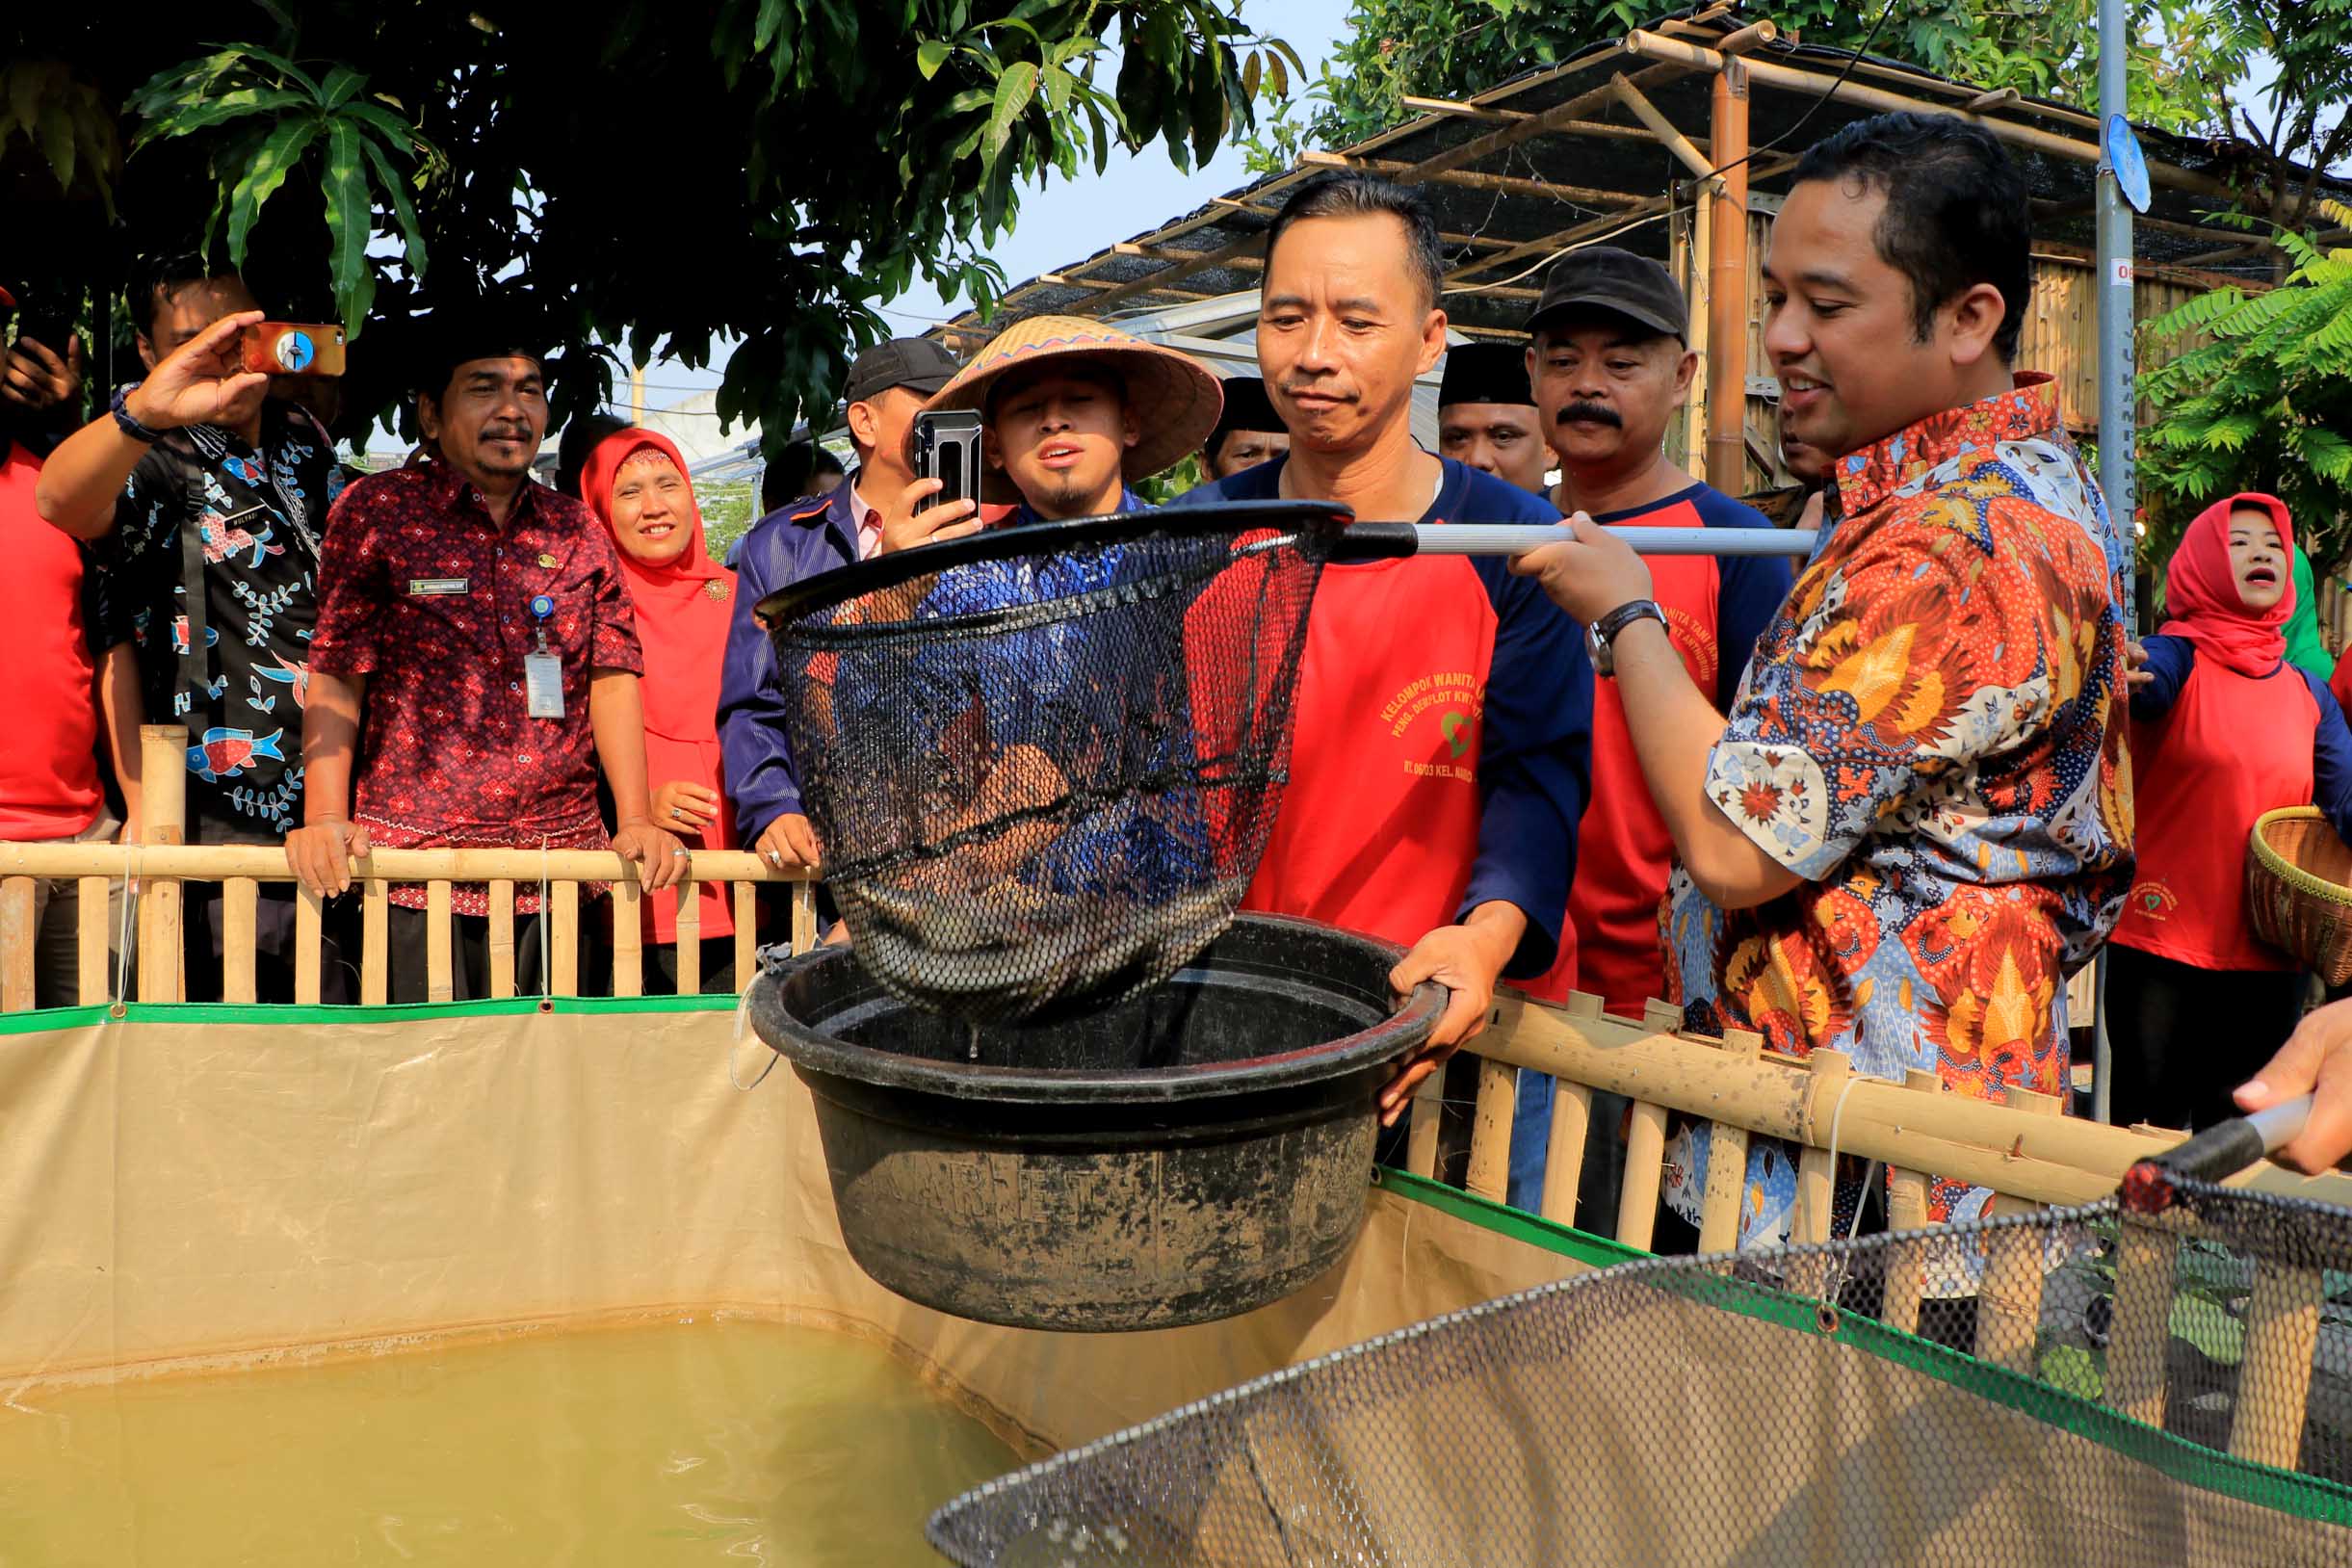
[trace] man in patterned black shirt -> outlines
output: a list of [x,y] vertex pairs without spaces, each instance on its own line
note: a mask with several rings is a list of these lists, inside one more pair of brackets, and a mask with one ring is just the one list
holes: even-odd
[[[188,729],[187,833],[190,843],[277,843],[301,821],[302,730],[320,535],[342,479],[329,437],[307,412],[269,398],[269,378],[236,371],[238,332],[264,316],[241,279],[190,255],[142,265],[129,293],[146,379],[117,394],[112,409],[61,445],[40,473],[37,504],[48,522],[94,547],[92,639],[102,649],[127,645],[137,660],[137,712],[110,724],[116,765],[136,823],[140,771],[136,721],[181,722]],[[258,911],[256,982],[263,1000],[292,1000],[293,889],[265,884]],[[188,902],[188,994],[196,1000],[219,995],[221,893],[214,887]],[[331,929],[321,980],[324,1000],[344,1000],[349,991]]]

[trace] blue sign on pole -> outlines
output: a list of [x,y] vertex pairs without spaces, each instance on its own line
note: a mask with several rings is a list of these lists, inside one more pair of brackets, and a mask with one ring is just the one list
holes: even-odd
[[2108,117],[2105,129],[2105,149],[2108,163],[2115,174],[2119,192],[2135,212],[2144,215],[2149,207],[2152,194],[2145,157],[2129,119],[2122,113]]

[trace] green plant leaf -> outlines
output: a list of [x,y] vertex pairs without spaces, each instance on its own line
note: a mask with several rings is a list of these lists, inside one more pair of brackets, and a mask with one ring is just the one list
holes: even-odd
[[374,140],[362,137],[361,144],[399,223],[410,274],[419,280],[424,276],[428,260],[427,241],[408,195],[408,182]]
[[372,230],[372,212],[363,164],[362,136],[357,126],[348,118],[338,118],[327,123],[327,153],[322,183],[330,240],[329,274],[349,338],[358,337],[374,295],[375,274],[366,253]]
[[274,114],[289,108],[304,106],[310,101],[303,94],[286,90],[243,89],[176,110],[170,110],[144,121],[133,142],[134,150],[161,137],[186,137],[228,120],[257,114]]
[[350,100],[363,88],[367,78],[364,74],[347,65],[338,65],[329,71],[322,83],[320,98],[322,107],[330,110],[337,109]]
[[2104,1374],[2097,1356],[2088,1348],[2071,1345],[2056,1345],[2042,1356],[2040,1371],[2042,1380],[2063,1392],[2087,1400],[2100,1401],[2104,1397]]
[[325,126],[316,116],[304,115],[284,119],[270,131],[257,154],[231,191],[229,205],[229,254],[232,265],[241,268],[245,265],[247,241],[263,205],[274,195]]
[[271,66],[295,82],[316,101],[322,97],[320,83],[292,61],[284,57],[251,44],[238,44],[228,46],[229,51]]
[[953,45],[946,40],[935,39],[925,39],[918,46],[916,57],[919,73],[927,81],[933,78],[952,51]]
[[981,151],[982,170],[993,170],[1010,135],[1013,124],[1027,108],[1036,90],[1039,74],[1037,67],[1030,62],[1018,61],[1006,66],[999,80]]

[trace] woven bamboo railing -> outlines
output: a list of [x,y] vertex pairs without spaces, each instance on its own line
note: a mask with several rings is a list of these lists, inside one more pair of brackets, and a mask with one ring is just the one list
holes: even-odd
[[[283,851],[275,846],[189,846],[185,839],[185,732],[177,726],[146,726],[142,730],[144,793],[140,842],[128,845],[79,843],[0,844],[0,1011],[26,1010],[34,1005],[34,879],[73,877],[79,881],[78,1001],[87,1006],[114,1001],[117,977],[110,971],[109,883],[128,878],[138,883],[135,1001],[185,1001],[182,920],[187,881],[219,882],[222,887],[223,1002],[255,1001],[255,916],[260,884],[294,881]],[[515,995],[513,896],[517,887],[546,886],[551,994],[577,995],[580,987],[581,883],[609,882],[613,903],[613,994],[636,997],[643,988],[642,890],[632,864],[607,851],[468,849],[376,851],[352,863],[360,908],[359,1003],[379,1005],[389,997],[388,892],[395,883],[424,883],[430,913],[427,1000],[451,1001],[455,992],[447,918],[455,884],[483,884],[488,892],[489,993],[498,999]],[[678,893],[677,985],[682,993],[701,989],[698,886],[720,882],[731,889],[735,973],[745,984],[755,971],[755,890],[762,883],[791,884],[790,936],[797,951],[817,941],[814,888],[806,873],[778,871],[748,851],[694,850]],[[295,1002],[313,1005],[320,1000],[323,902],[305,891],[297,891]]]

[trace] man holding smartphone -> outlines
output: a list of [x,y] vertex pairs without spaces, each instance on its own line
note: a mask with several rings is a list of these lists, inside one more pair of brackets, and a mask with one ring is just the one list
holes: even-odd
[[[276,843],[301,823],[304,772],[301,739],[321,536],[343,479],[330,439],[307,413],[269,398],[270,377],[238,368],[240,334],[265,318],[241,277],[191,253],[143,262],[128,295],[146,379],[117,390],[111,408],[62,443],[42,467],[35,493],[40,514],[60,531],[92,545],[94,639],[107,651],[108,740],[133,824],[140,815],[140,723],[177,720],[188,728],[187,830],[190,843]],[[263,884],[257,915],[257,988],[261,1001],[293,1000],[294,894],[287,886]],[[219,995],[222,889],[210,885],[188,899],[187,991],[193,999]],[[346,1000],[345,969],[331,929],[321,973],[323,1000]]]
[[768,634],[751,613],[761,599],[798,581],[875,554],[883,539],[884,511],[912,481],[907,439],[915,412],[955,375],[958,364],[944,347],[928,339],[890,340],[863,352],[852,364],[847,387],[847,419],[859,462],[858,472],[828,493],[790,505],[760,520],[739,544],[733,563],[738,574],[734,614],[727,642],[718,715],[724,778],[741,838],[776,868],[818,865],[821,852],[801,806]]

